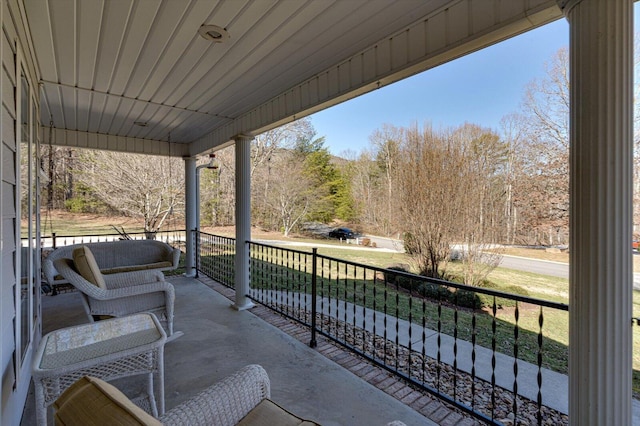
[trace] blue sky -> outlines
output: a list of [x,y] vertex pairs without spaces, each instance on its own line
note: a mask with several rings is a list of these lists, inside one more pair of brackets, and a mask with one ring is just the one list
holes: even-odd
[[349,149],[358,153],[369,146],[369,136],[385,123],[401,126],[430,123],[435,127],[458,126],[466,121],[498,130],[500,121],[507,114],[519,111],[525,88],[529,82],[544,75],[544,66],[560,48],[569,45],[569,26],[564,18],[550,24],[401,81],[312,115],[311,120],[319,136],[325,136],[327,145],[333,154],[339,155]]

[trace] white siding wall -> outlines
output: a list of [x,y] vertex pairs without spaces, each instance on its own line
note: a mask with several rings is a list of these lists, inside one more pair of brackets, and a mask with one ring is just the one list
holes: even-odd
[[[15,359],[16,341],[14,325],[17,319],[15,286],[18,281],[18,272],[16,268],[16,260],[20,222],[18,218],[17,205],[19,198],[19,177],[20,169],[19,144],[16,133],[16,122],[17,116],[16,93],[17,80],[16,73],[16,42],[22,46],[24,67],[33,73],[33,64],[30,60],[29,45],[22,19],[22,7],[17,0],[0,0],[0,19],[2,31],[0,33],[0,55],[2,62],[0,77],[0,162],[1,166],[0,205],[0,245],[1,249],[0,268],[0,363],[2,379],[0,386],[0,426],[19,426],[23,411],[30,381],[30,365],[34,346],[29,347],[21,373],[16,371]],[[37,341],[38,335],[32,338]],[[35,329],[40,330],[39,324]]]
[[16,135],[15,134],[16,107],[15,90],[16,83],[15,44],[14,40],[16,32],[11,19],[6,19],[9,15],[7,3],[3,1],[2,10],[2,81],[0,86],[2,102],[0,115],[2,170],[2,185],[0,190],[1,210],[1,219],[2,257],[0,289],[0,308],[1,348],[2,386],[0,391],[2,412],[0,423],[4,425],[13,425],[19,417],[16,383],[16,377],[14,353],[16,345],[14,329],[14,323],[16,316],[14,287],[16,283],[15,257],[16,253],[16,208],[18,164]]

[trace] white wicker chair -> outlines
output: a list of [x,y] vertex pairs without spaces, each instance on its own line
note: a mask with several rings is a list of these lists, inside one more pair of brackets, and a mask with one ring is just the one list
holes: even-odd
[[209,425],[224,426],[236,425],[240,420],[263,400],[270,398],[270,382],[266,371],[259,365],[254,364],[246,366],[229,376],[214,384],[197,395],[172,409],[159,418],[163,425],[172,426],[205,426]]
[[[143,412],[143,418],[137,417],[139,421],[134,424],[157,424],[158,419],[163,426],[232,426],[237,425],[294,424],[320,426],[316,422],[303,419],[270,401],[270,380],[265,370],[259,364],[248,365],[204,390],[197,395],[170,410],[158,418],[153,418]],[[69,393],[69,400],[78,399],[74,402],[62,401],[59,406],[68,412],[63,414],[64,424],[74,426],[92,424],[104,424],[104,421],[96,423],[93,416],[97,416],[101,413],[93,413],[86,415],[81,419],[73,415],[77,412],[73,406],[85,406],[80,392],[69,389],[60,397],[64,400],[68,398],[64,394]],[[110,395],[110,400],[119,400],[117,394],[127,398],[116,389]],[[406,426],[401,421],[394,421],[386,426]],[[110,404],[100,404],[100,410],[110,410]],[[118,405],[121,412],[125,406],[121,401]],[[263,400],[269,408],[264,409]],[[58,408],[57,400],[53,407]]]
[[154,312],[160,320],[166,324],[168,336],[173,336],[173,326],[175,291],[172,284],[164,281],[164,275],[160,271],[128,272],[105,275],[103,277],[108,289],[102,289],[83,278],[75,269],[73,259],[61,258],[54,261],[55,269],[81,293],[85,310],[92,323],[97,316],[108,316],[119,317],[141,312]]

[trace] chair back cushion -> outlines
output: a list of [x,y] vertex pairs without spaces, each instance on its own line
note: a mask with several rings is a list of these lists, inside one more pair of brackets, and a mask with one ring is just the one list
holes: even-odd
[[73,250],[72,256],[74,261],[75,267],[79,274],[88,281],[102,289],[107,289],[105,281],[103,277],[92,253],[88,247],[83,245]]
[[99,379],[88,376],[84,376],[69,387],[53,404],[55,411],[54,417],[56,425],[67,426],[96,426],[100,425],[127,426],[161,426],[160,422],[132,402],[115,387]]

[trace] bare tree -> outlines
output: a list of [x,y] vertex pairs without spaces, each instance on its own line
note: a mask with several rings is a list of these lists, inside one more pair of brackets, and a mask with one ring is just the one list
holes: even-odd
[[464,200],[465,207],[459,212],[458,228],[463,246],[462,262],[464,274],[463,280],[466,285],[478,286],[499,263],[502,257],[500,250],[494,243],[501,237],[501,230],[504,226],[504,169],[508,156],[508,147],[493,131],[470,124],[465,124],[452,132],[456,145],[461,147],[461,159],[459,172],[460,186],[465,189],[460,195]]
[[529,179],[520,179],[517,192],[520,198],[515,201],[522,213],[526,207],[529,216],[520,222],[536,232],[536,242],[551,244],[563,242],[568,229],[569,199],[569,103],[568,50],[564,48],[559,50],[546,67],[546,74],[543,79],[533,81],[527,89],[523,107],[524,116],[527,123],[525,149],[526,160],[522,163],[523,171]]
[[463,156],[460,147],[455,145],[453,139],[443,132],[435,132],[430,126],[422,130],[415,126],[405,131],[395,172],[397,177],[397,194],[399,198],[394,204],[400,216],[405,234],[405,247],[416,263],[421,274],[432,277],[440,278],[442,274],[439,268],[445,268],[450,255],[451,246],[458,236],[459,214],[465,207],[462,192],[461,177]]
[[267,201],[267,205],[278,219],[284,236],[288,236],[291,231],[296,227],[309,211],[315,198],[314,194],[309,189],[310,184],[304,174],[302,164],[300,164],[292,153],[284,153],[277,158],[273,160],[278,171],[278,178],[272,183],[270,191],[266,196]]
[[522,175],[520,172],[520,161],[522,149],[523,137],[524,121],[521,115],[513,113],[503,117],[501,121],[502,135],[504,141],[507,145],[508,152],[504,172],[504,184],[505,202],[504,206],[505,226],[504,242],[508,244],[514,244],[516,238],[518,223],[518,209],[514,200],[514,188]]
[[272,185],[281,179],[281,170],[276,166],[279,157],[295,147],[298,141],[312,138],[315,132],[309,118],[303,118],[258,135],[254,138],[251,148],[252,209],[253,219],[262,226],[268,229],[277,229],[281,226],[278,214],[274,216],[269,195],[273,189]]
[[88,186],[94,189],[96,195],[109,205],[127,215],[142,218],[145,232],[154,233],[161,229],[176,210],[184,206],[183,192],[184,186],[184,167],[181,159],[103,151],[83,150],[78,152],[83,161],[78,161],[77,178]]
[[358,157],[351,160],[351,182],[352,196],[355,201],[355,209],[361,222],[376,230],[379,228],[381,220],[381,208],[378,194],[380,171],[373,159],[370,151],[364,149]]
[[381,130],[377,130],[370,136],[370,140],[373,146],[377,165],[383,178],[385,192],[379,195],[384,196],[386,207],[382,216],[382,230],[385,235],[390,235],[397,226],[395,210],[393,203],[395,197],[394,192],[394,179],[393,172],[398,160],[399,148],[402,135],[402,130],[394,126],[388,124],[384,124]]

